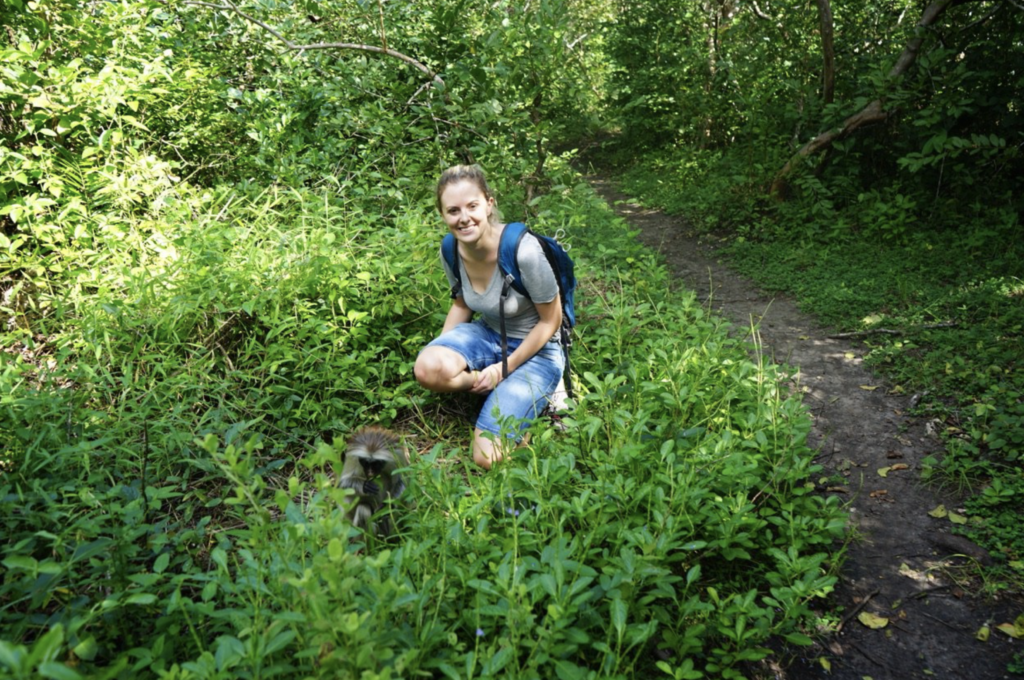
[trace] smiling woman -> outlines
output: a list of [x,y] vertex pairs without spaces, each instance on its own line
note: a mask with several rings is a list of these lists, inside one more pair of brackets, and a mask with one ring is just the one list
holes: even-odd
[[[476,423],[472,449],[475,463],[487,469],[503,458],[507,448],[502,442],[519,441],[526,426],[543,410],[558,385],[565,363],[557,335],[562,319],[557,280],[535,236],[526,233],[516,253],[527,296],[507,287],[498,264],[499,243],[505,226],[500,220],[496,202],[480,166],[454,166],[443,173],[437,185],[437,207],[456,243],[456,272],[441,258],[454,296],[440,336],[426,346],[417,359],[414,372],[421,386],[436,392],[468,391],[488,396]],[[516,421],[511,433],[502,439],[502,423],[512,417]],[[503,326],[507,341],[507,373],[503,372]],[[457,286],[458,281],[465,281],[469,285]],[[481,318],[472,321],[475,312]]]

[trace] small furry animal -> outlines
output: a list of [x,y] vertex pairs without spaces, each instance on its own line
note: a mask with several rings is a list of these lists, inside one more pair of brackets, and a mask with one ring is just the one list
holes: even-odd
[[338,487],[351,489],[356,493],[354,504],[347,513],[353,525],[385,537],[391,530],[390,521],[386,518],[376,523],[370,519],[382,506],[386,500],[396,498],[404,491],[405,485],[400,475],[394,471],[408,465],[408,454],[398,435],[388,430],[372,426],[360,429],[350,437],[343,458],[343,467],[338,483]]

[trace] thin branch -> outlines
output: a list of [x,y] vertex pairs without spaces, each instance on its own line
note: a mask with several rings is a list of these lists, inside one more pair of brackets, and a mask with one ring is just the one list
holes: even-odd
[[570,51],[573,51],[576,45],[578,44],[590,35],[589,33],[584,33],[571,42],[566,44],[566,48]]
[[426,81],[420,86],[406,102],[405,106],[410,107],[418,96],[425,90],[430,86],[432,81]]
[[485,141],[489,141],[486,136],[472,128],[461,124],[457,122],[434,116],[430,116],[435,123],[440,122],[460,130],[464,130],[472,134]]
[[[444,82],[439,75],[423,63],[413,58],[389,48],[355,43],[338,42],[334,43],[318,43],[301,45],[295,43],[264,22],[245,13],[229,0],[224,0],[224,4],[216,4],[199,0],[185,0],[182,4],[206,7],[223,11],[233,12],[247,21],[263,29],[279,40],[290,50],[302,53],[307,50],[350,50],[370,52],[385,55],[402,61],[414,67],[424,73],[436,83],[443,86]],[[168,4],[168,0],[157,0],[163,4]]]
[[1001,2],[996,4],[991,11],[959,30],[957,33],[962,33],[970,30],[981,24],[985,23],[995,16],[1000,11],[1005,4]]
[[751,0],[751,4],[753,8],[754,14],[759,18],[763,20],[769,21],[773,21],[772,17],[764,13],[760,8],[755,0]]
[[843,627],[875,596],[879,594],[880,590],[876,589],[863,598],[850,612],[848,612],[838,624],[835,633],[837,634],[842,631]]
[[871,329],[860,331],[842,333],[826,336],[831,339],[841,339],[861,337],[879,334],[900,335],[906,332],[921,330],[927,330],[945,328],[952,328],[958,326],[957,322],[951,321],[915,326],[910,328],[906,331],[897,329],[889,329],[883,328]]

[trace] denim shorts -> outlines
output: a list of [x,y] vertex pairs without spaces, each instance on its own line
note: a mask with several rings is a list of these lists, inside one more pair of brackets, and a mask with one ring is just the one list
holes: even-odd
[[[498,384],[497,388],[488,394],[475,426],[482,431],[500,435],[504,421],[507,436],[517,441],[522,438],[522,433],[545,407],[563,375],[564,357],[560,344],[554,340],[545,344],[537,353]],[[501,335],[478,320],[470,323],[463,323],[429,343],[427,347],[443,347],[453,350],[465,359],[470,370],[479,370],[501,361]],[[508,338],[508,354],[512,353],[521,343],[522,339]]]

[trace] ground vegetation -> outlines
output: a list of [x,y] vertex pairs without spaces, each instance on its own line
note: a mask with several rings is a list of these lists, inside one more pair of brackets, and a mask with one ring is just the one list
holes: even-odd
[[[439,1],[431,3],[174,1],[71,2],[10,0],[0,15],[0,508],[5,540],[0,552],[0,673],[13,678],[464,677],[739,677],[774,644],[806,645],[817,617],[812,607],[834,587],[845,523],[837,501],[814,495],[808,413],[785,387],[786,371],[753,358],[691,294],[674,289],[662,264],[579,178],[560,149],[600,121],[617,66],[607,56],[621,9],[612,3]],[[469,470],[460,402],[425,394],[411,376],[415,353],[442,325],[447,296],[437,254],[442,229],[433,207],[432,183],[443,166],[476,160],[489,169],[507,219],[528,218],[538,230],[564,233],[583,279],[574,366],[579,398],[563,432],[539,421],[531,444],[487,476]],[[394,511],[395,533],[386,541],[363,536],[345,518],[346,495],[334,485],[344,437],[369,423],[399,430],[412,448],[407,497]]]

